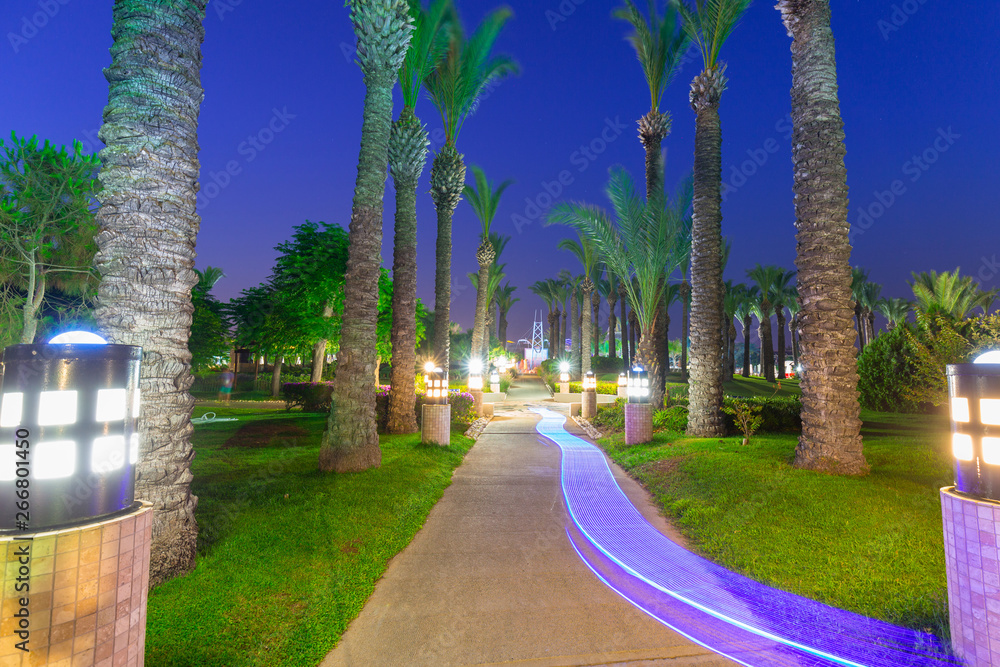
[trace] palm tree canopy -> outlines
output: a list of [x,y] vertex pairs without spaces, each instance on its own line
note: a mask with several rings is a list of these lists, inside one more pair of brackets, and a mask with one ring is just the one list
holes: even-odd
[[[785,271],[782,267],[775,265],[764,265],[757,264],[754,268],[747,271],[747,276],[756,283],[760,296],[757,310],[766,306],[770,309],[775,305],[775,298],[779,296],[783,288],[787,286],[794,272]],[[763,317],[769,317],[771,313],[765,313]]]
[[692,197],[692,183],[689,176],[682,183],[672,204],[659,194],[650,201],[643,201],[626,171],[620,167],[611,168],[606,192],[612,204],[614,218],[598,206],[580,203],[560,203],[550,211],[546,224],[563,224],[574,228],[589,240],[608,268],[622,280],[631,305],[644,331],[652,324],[666,285],[664,277],[675,269],[682,259],[684,230]]
[[876,304],[875,309],[885,317],[890,323],[895,324],[904,321],[914,305],[913,302],[903,298],[880,298]]
[[585,277],[590,278],[596,286],[599,281],[599,274],[595,277],[595,272],[598,267],[598,256],[593,244],[583,233],[578,231],[578,240],[569,238],[562,239],[556,244],[559,249],[571,252],[580,262],[584,270]]
[[683,18],[683,27],[686,34],[698,47],[702,55],[705,71],[712,71],[716,69],[721,48],[739,22],[752,0],[694,0],[694,8],[689,7],[687,0],[670,0],[672,5]]
[[[510,178],[494,188],[494,184],[490,182],[482,169],[475,165],[471,166],[475,181],[475,187],[466,183],[463,193],[482,225],[482,233],[481,238],[485,240],[491,237],[490,228],[496,213],[499,201],[503,193],[513,182]],[[498,256],[501,251],[494,248]]]
[[675,8],[668,6],[663,16],[658,13],[655,0],[650,0],[648,10],[649,18],[644,17],[632,0],[625,0],[625,5],[615,10],[611,16],[629,22],[634,30],[625,38],[633,47],[644,73],[651,95],[651,110],[658,111],[663,92],[675,75],[682,56],[689,42],[689,36],[680,25],[679,16]]
[[921,316],[931,320],[938,315],[944,315],[957,320],[965,319],[971,310],[978,307],[986,313],[997,297],[997,290],[982,291],[970,276],[960,277],[960,269],[956,268],[954,272],[931,272],[913,273],[913,281],[911,285],[916,301],[916,309]]
[[488,239],[494,250],[495,256],[494,263],[498,260],[506,246],[512,238],[508,235],[502,235],[496,232],[490,232],[488,238]]
[[520,298],[512,297],[517,288],[508,282],[497,290],[494,296],[495,301],[499,309],[504,313],[508,312],[515,302],[520,301]]
[[195,268],[194,270],[198,277],[198,282],[194,289],[205,292],[206,293],[211,290],[218,281],[226,275],[220,267],[206,266],[203,272]]
[[490,13],[477,28],[471,37],[467,38],[457,17],[450,26],[448,43],[437,65],[423,82],[431,100],[441,114],[447,144],[454,145],[465,119],[474,111],[483,91],[491,81],[518,73],[519,67],[513,59],[504,55],[492,55],[492,50],[500,31],[513,14],[509,8],[501,7]]
[[448,43],[448,26],[453,13],[452,0],[432,0],[429,8],[424,10],[419,0],[409,0],[409,9],[413,22],[413,30],[409,47],[398,75],[404,106],[414,109],[423,83],[440,61],[443,56]]

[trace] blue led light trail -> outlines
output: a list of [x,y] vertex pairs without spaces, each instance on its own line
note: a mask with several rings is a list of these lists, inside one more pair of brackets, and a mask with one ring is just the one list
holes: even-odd
[[565,417],[548,409],[535,409],[541,418],[535,430],[559,446],[562,452],[562,489],[573,524],[569,533],[576,551],[601,580],[642,611],[697,642],[748,666],[797,665],[833,665],[877,667],[960,665],[935,636],[855,614],[767,586],[719,566],[680,547],[649,524],[619,488],[600,449],[564,430]]

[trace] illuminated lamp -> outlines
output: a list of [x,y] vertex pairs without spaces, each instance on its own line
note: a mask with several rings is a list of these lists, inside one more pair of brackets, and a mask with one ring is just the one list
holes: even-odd
[[641,365],[637,365],[632,368],[627,377],[628,393],[628,399],[630,403],[649,403],[649,382],[648,373]]

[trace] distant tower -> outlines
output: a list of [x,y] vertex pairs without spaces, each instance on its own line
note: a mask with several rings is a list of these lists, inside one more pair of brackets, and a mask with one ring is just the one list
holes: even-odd
[[544,334],[541,310],[536,310],[533,328],[532,341],[532,347],[533,355],[536,359],[541,355],[544,345]]

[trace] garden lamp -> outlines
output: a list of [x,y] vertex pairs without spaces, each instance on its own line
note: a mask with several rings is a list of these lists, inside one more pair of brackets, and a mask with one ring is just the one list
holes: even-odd
[[583,391],[596,391],[596,377],[593,371],[588,371],[585,375],[583,379]]
[[436,405],[447,404],[448,379],[442,368],[438,367],[432,362],[425,363],[425,380],[428,403]]
[[648,403],[649,399],[649,387],[648,372],[640,365],[636,365],[630,371],[628,377],[628,394],[630,403]]
[[628,379],[626,374],[623,372],[618,375],[618,382],[617,384],[619,388],[627,388],[628,384]]
[[974,363],[947,365],[951,434],[951,448],[955,464],[955,489],[960,492],[993,500],[1000,500],[1000,352],[989,352],[977,358]]
[[559,363],[560,375],[560,382],[564,383],[569,382],[569,375],[570,365],[568,361],[563,361]]
[[139,453],[139,378],[142,349],[137,346],[108,344],[103,338],[87,332],[70,332],[54,337],[48,344],[8,346],[3,353],[3,379],[0,391],[0,475],[0,494],[4,502],[0,530],[24,530],[15,513],[18,502],[27,502],[31,509],[27,523],[32,531],[80,524],[134,508],[135,470]]
[[483,364],[480,359],[472,359],[469,363],[469,368],[468,387],[470,391],[482,391],[483,387],[483,383],[482,370]]

